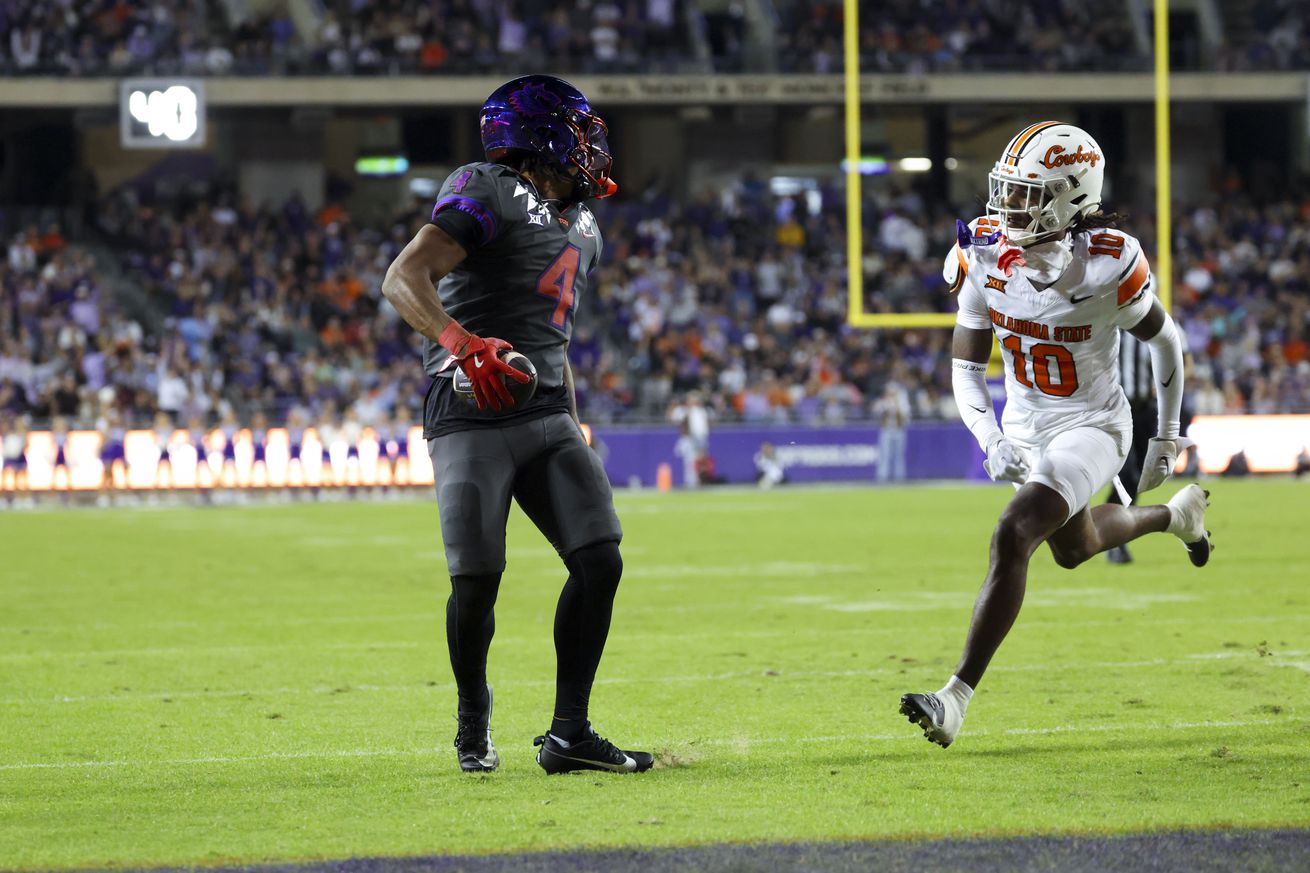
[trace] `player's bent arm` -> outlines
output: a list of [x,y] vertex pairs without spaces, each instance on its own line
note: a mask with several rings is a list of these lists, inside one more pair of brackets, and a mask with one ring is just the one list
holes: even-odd
[[993,337],[991,329],[979,329],[957,324],[954,329],[952,344],[952,385],[954,397],[964,422],[985,452],[989,451],[992,444],[1003,436],[996,419],[985,379],[987,363],[990,355]]
[[1167,314],[1158,300],[1154,300],[1147,314],[1129,331],[1133,336],[1147,344],[1150,352],[1153,375],[1157,390],[1158,422],[1158,438],[1175,440],[1179,435],[1184,376],[1184,366],[1182,342],[1172,318]]
[[382,293],[409,325],[428,339],[439,343],[443,332],[454,320],[444,311],[435,284],[467,257],[467,250],[440,228],[430,224],[423,226],[391,264],[382,283]]

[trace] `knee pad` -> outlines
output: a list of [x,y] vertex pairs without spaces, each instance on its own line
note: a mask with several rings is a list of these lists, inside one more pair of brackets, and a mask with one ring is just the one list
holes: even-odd
[[580,580],[585,586],[612,594],[616,591],[621,578],[623,565],[618,542],[605,542],[584,547],[573,552],[565,562],[571,574]]
[[452,598],[459,612],[471,616],[485,614],[494,608],[501,579],[501,574],[488,574],[486,575],[460,575],[451,577],[452,589]]

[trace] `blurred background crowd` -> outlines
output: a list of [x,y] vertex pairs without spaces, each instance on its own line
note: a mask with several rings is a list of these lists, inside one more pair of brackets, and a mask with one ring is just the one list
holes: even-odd
[[[296,195],[279,202],[242,202],[238,185],[193,181],[185,186],[132,182],[54,210],[24,209],[0,214],[5,250],[0,276],[0,428],[20,417],[37,424],[61,417],[80,428],[110,420],[141,427],[162,413],[176,420],[286,420],[299,409],[310,421],[347,413],[365,423],[418,418],[426,383],[418,364],[418,339],[379,294],[386,266],[427,217],[431,202],[418,197],[385,219],[355,217],[334,193],[313,209]],[[583,416],[597,424],[686,420],[687,403],[719,422],[825,422],[953,418],[947,330],[854,330],[847,325],[844,195],[834,166],[814,189],[786,191],[748,172],[724,176],[677,199],[638,186],[596,208],[606,240],[604,262],[580,308],[571,349]],[[478,73],[543,68],[565,73],[731,71],[832,73],[841,65],[839,0],[325,0],[319,3],[239,3],[234,0],[0,0],[0,72],[6,75]],[[1234,177],[1174,207],[1174,311],[1194,357],[1186,399],[1193,413],[1309,412],[1310,198],[1279,176],[1280,194],[1249,200],[1242,191],[1265,190]],[[910,0],[861,16],[861,61],[865,71],[906,73],[983,69],[1049,71],[1138,69],[1150,59],[1141,3],[1116,0],[1100,7],[1066,0],[1034,5],[1007,0]],[[863,209],[866,311],[953,311],[939,274],[958,218],[970,219],[978,207],[949,203],[903,176],[867,186]],[[1219,3],[1213,15],[1174,27],[1180,64],[1232,70],[1310,67],[1304,1],[1259,0],[1253,4]],[[1154,251],[1154,215],[1118,202],[1130,215],[1125,227]],[[1242,23],[1213,33],[1215,19]]]
[[[386,267],[428,214],[425,202],[377,226],[357,222],[338,204],[312,213],[295,197],[275,208],[251,209],[222,191],[151,201],[127,189],[99,204],[94,236],[118,262],[99,261],[53,224],[13,231],[0,272],[0,415],[92,425],[112,406],[128,424],[147,426],[161,410],[176,419],[266,416],[280,422],[299,406],[311,419],[349,409],[365,424],[419,413],[426,383],[419,367],[417,338],[379,293]],[[889,387],[904,395],[914,419],[952,418],[948,330],[861,330],[847,327],[842,207],[838,190],[824,191],[816,211],[799,198],[777,196],[748,179],[681,204],[658,201],[598,205],[607,256],[581,308],[571,351],[583,417],[596,423],[660,421],[691,397],[721,422],[841,422],[870,418]],[[1176,315],[1194,357],[1186,400],[1197,413],[1310,412],[1310,353],[1305,336],[1310,302],[1310,197],[1256,206],[1228,197],[1215,207],[1179,207],[1175,227]],[[953,238],[955,211],[931,208],[911,190],[890,190],[867,197],[865,271],[869,308],[952,310],[939,274]],[[1152,248],[1152,216],[1141,212],[1127,226]],[[123,301],[110,285],[138,287],[144,295]]]
[[[485,73],[547,68],[561,73],[668,72],[834,72],[841,66],[840,0],[335,0],[309,3],[253,3],[223,0],[0,0],[0,47],[5,75],[191,75]],[[905,73],[962,70],[1145,70],[1149,60],[1149,4],[1119,0],[1099,4],[1062,0],[1036,4],[1010,0],[911,0],[889,4],[862,3],[861,68],[873,72]],[[1198,69],[1310,69],[1310,10],[1304,0],[1225,0],[1181,10],[1173,26],[1180,65]]]

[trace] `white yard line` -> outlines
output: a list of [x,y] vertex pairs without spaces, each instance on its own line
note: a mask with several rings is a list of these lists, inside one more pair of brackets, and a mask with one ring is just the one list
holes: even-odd
[[[253,689],[150,691],[103,695],[74,695],[51,697],[22,697],[0,698],[0,706],[19,707],[73,704],[153,701],[168,702],[190,699],[256,697],[327,696],[359,692],[376,693],[430,693],[451,691],[453,682],[425,683],[401,684],[350,684]],[[925,664],[899,664],[895,666],[835,671],[794,671],[765,667],[746,670],[699,674],[657,676],[603,677],[596,680],[596,685],[618,685],[634,683],[653,685],[740,681],[767,682],[774,680],[808,679],[871,678],[886,676],[906,676],[909,670],[929,669]],[[1252,664],[1305,669],[1307,662],[1298,660],[1286,661],[1277,653],[1262,658],[1251,652],[1195,653],[1172,659],[1159,658],[1146,660],[999,665],[991,668],[992,672],[1055,672],[1139,669],[1165,666],[1199,668],[1216,659],[1247,657]],[[497,681],[496,688],[554,687],[554,678]],[[1290,650],[1285,656],[1298,658],[1310,653]]]
[[[255,755],[215,756],[169,759],[127,759],[63,762],[35,762],[0,764],[0,771],[21,770],[54,770],[88,768],[188,766],[302,759],[337,759],[391,757],[413,757],[451,754],[447,748],[315,750],[294,752],[271,752]],[[1245,729],[1286,723],[1285,719],[1260,719],[1254,720],[1179,722],[1165,724],[1137,723],[1114,725],[1062,725],[1045,728],[1011,728],[998,731],[977,730],[968,732],[968,737],[1005,736],[1031,736],[1129,731],[1133,733],[1209,729]],[[664,741],[650,743],[655,748],[693,749],[707,747],[728,747],[743,752],[752,746],[781,744],[808,745],[842,742],[895,742],[921,738],[917,728],[907,727],[906,732],[895,734],[857,734],[799,737],[736,737],[685,742]]]
[[429,645],[438,646],[441,641],[427,640],[374,641],[351,643],[333,643],[313,645],[289,643],[254,645],[202,646],[183,646],[131,649],[53,651],[47,650],[0,654],[0,662],[48,658],[78,658],[95,659],[125,657],[171,657],[179,655],[251,653],[284,650],[320,651],[390,649],[414,649]]
[[[248,620],[200,620],[154,621],[138,624],[95,623],[0,626],[0,633],[21,636],[43,633],[70,633],[81,634],[120,629],[142,634],[157,631],[192,629],[207,631],[224,628],[274,627],[281,628],[315,625],[386,624],[428,624],[445,626],[445,612],[410,612],[403,615],[344,615],[295,617],[255,616]],[[1310,623],[1310,616],[1287,615],[1277,615],[1163,617],[1154,620],[1130,615],[1117,619],[1020,619],[1018,628],[1116,628],[1165,627],[1169,625]],[[644,633],[624,633],[615,640],[663,640],[667,638],[724,637],[723,631],[680,631],[676,627]],[[823,632],[825,637],[849,634],[864,636],[886,633],[905,634],[904,625],[885,623],[877,627],[833,628]],[[72,651],[43,649],[19,653],[0,654],[0,659],[48,654],[58,657],[95,657],[106,652],[88,648]],[[734,629],[730,637],[795,637],[795,628],[783,629]],[[494,646],[538,644],[539,637],[498,637]],[[277,644],[258,648],[317,649],[321,646],[300,644]],[[828,599],[816,594],[805,603],[795,603],[790,606],[820,606]],[[141,654],[164,649],[135,649]],[[972,594],[962,595],[964,602],[972,603]]]

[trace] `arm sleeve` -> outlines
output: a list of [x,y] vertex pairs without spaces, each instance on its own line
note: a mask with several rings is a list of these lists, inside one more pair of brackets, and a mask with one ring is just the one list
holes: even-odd
[[[493,166],[472,164],[457,169],[447,178],[440,191],[430,219],[448,233],[469,251],[485,245],[495,239],[502,223],[498,178],[493,176]],[[467,217],[472,222],[459,219],[455,215]],[[447,217],[448,212],[456,214]]]
[[956,323],[964,327],[972,329],[991,329],[991,324],[985,299],[972,282],[961,278],[961,284],[958,294],[958,309]]
[[1153,379],[1156,385],[1158,416],[1158,434],[1159,438],[1174,439],[1179,436],[1181,403],[1183,394],[1184,370],[1182,340],[1171,317],[1166,313],[1164,323],[1159,332],[1147,342],[1151,356]]
[[994,441],[1002,437],[1002,432],[996,420],[990,395],[985,380],[986,364],[953,358],[952,369],[952,383],[953,393],[963,421],[975,437],[985,453]]

